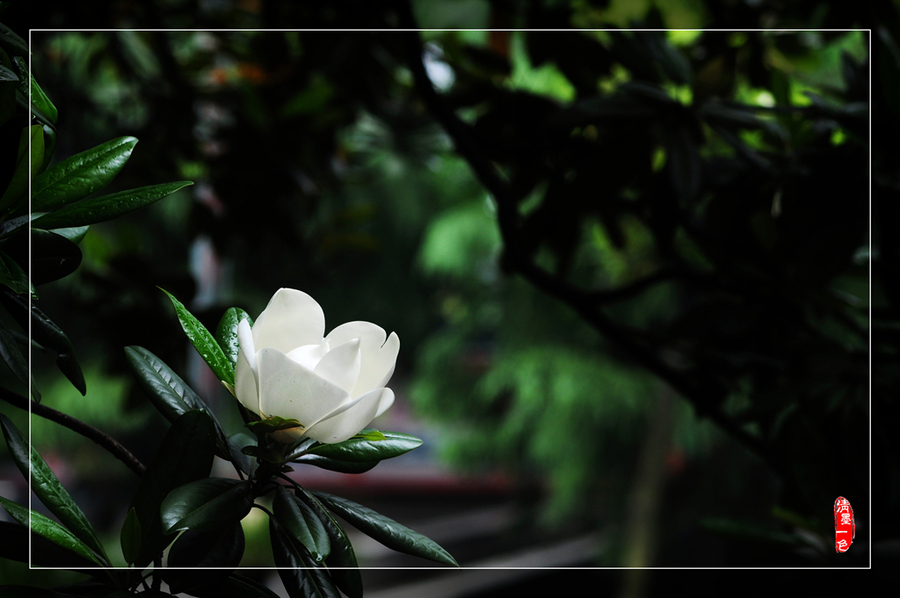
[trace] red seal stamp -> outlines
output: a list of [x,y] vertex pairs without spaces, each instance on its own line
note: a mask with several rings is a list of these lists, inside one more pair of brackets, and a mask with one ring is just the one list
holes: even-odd
[[852,507],[847,499],[841,496],[836,499],[834,505],[835,545],[836,552],[842,553],[848,550],[855,536],[855,524],[854,515]]

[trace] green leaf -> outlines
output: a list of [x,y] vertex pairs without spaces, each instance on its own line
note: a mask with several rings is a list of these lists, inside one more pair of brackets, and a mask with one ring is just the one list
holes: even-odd
[[374,468],[380,461],[357,462],[343,461],[320,456],[313,454],[307,454],[289,461],[295,463],[311,465],[327,470],[343,473],[357,474],[366,472]]
[[63,331],[44,314],[36,305],[32,304],[29,310],[29,302],[27,296],[5,292],[0,292],[0,302],[20,325],[25,329],[30,329],[32,339],[39,344],[57,352],[56,365],[82,395],[86,394],[86,387],[83,374],[71,343]]
[[[47,116],[50,121],[55,124],[58,117],[58,111],[54,104],[51,102],[34,77],[28,70],[26,61],[21,57],[14,57],[14,61],[22,73],[28,73],[31,87],[31,103],[38,109]],[[27,83],[21,77],[20,81],[25,85],[27,93]]]
[[131,507],[124,521],[120,535],[120,542],[124,559],[129,564],[133,564],[138,558],[142,542],[141,526],[134,507]]
[[36,402],[40,402],[41,397],[36,385],[29,371],[28,363],[19,346],[15,339],[7,330],[4,323],[0,322],[0,357],[7,365],[13,373],[26,387],[31,383],[31,391],[32,397]]
[[305,565],[284,531],[275,518],[270,518],[269,523],[270,540],[275,564],[289,598],[325,598],[312,578],[305,569]]
[[331,549],[330,555],[326,559],[326,564],[330,569],[332,578],[337,586],[349,598],[363,598],[363,585],[354,550],[347,535],[339,523],[317,498],[304,489],[300,489],[297,496],[309,506],[320,520],[328,533]]
[[63,278],[74,272],[82,262],[82,251],[71,241],[60,234],[39,229],[31,229],[31,284],[40,285]]
[[29,56],[30,52],[29,51],[28,44],[17,34],[4,24],[0,23],[0,44],[9,49],[14,55]]
[[22,525],[29,527],[29,516],[31,521],[30,529],[36,533],[62,547],[67,549],[84,558],[94,562],[99,566],[108,565],[95,555],[88,546],[60,524],[39,513],[30,510],[25,507],[0,496],[0,504],[12,518]]
[[[29,530],[27,526],[11,521],[0,521],[0,538],[4,538],[0,545],[0,559],[8,559],[24,563],[30,563],[37,567],[46,567],[58,569],[82,569],[86,567],[96,567],[96,562],[80,556],[60,546]],[[0,595],[6,598],[6,594],[0,591]]]
[[12,422],[4,415],[0,413],[0,426],[5,437],[11,456],[24,477],[31,480],[31,489],[38,498],[69,531],[108,563],[108,558],[94,529],[81,510],[61,484],[56,476],[34,448],[30,446]]
[[113,219],[162,199],[193,183],[189,181],[176,182],[143,187],[94,198],[89,198],[73,204],[68,205],[35,219],[34,226],[39,228],[48,229],[76,227],[93,224]]
[[208,531],[240,521],[251,509],[253,502],[252,488],[249,481],[221,478],[209,478],[195,481],[179,487],[168,494],[161,506],[161,513],[164,533],[169,534],[184,530]]
[[201,356],[220,380],[234,386],[234,369],[220,346],[211,333],[187,310],[183,304],[167,291],[161,289],[170,299],[175,307],[179,321],[188,338]]
[[86,224],[85,226],[66,228],[58,229],[54,229],[53,233],[63,237],[77,245],[83,240],[90,227]]
[[252,327],[253,322],[249,315],[243,309],[231,307],[227,310],[218,324],[216,331],[215,338],[222,350],[226,358],[231,365],[232,369],[236,368],[239,350],[238,334],[237,332],[240,321],[247,319]]
[[0,252],[0,282],[10,288],[14,293],[21,294],[30,292],[31,286],[27,274],[16,261],[1,251]]
[[201,596],[222,596],[218,588],[240,563],[245,547],[245,538],[240,522],[209,531],[201,532],[190,530],[180,534],[170,549],[167,558],[167,567],[177,567],[181,570],[162,569],[161,575],[174,594],[186,593]]
[[162,522],[160,518],[160,509],[164,499],[174,489],[193,481],[206,478],[212,466],[215,441],[214,424],[206,412],[193,410],[185,413],[173,422],[154,458],[142,477],[130,506],[134,509],[141,527],[142,541],[139,553],[134,562],[136,566],[143,567],[155,558],[174,538],[163,534]]
[[38,172],[43,163],[44,147],[43,131],[41,125],[33,125],[22,130],[20,138],[16,166],[11,179],[3,195],[0,199],[0,212],[11,208],[15,208],[26,200],[29,182]]
[[228,442],[223,430],[215,415],[202,398],[194,391],[172,370],[162,360],[146,349],[138,346],[125,347],[126,358],[141,388],[156,408],[168,421],[173,422],[185,413],[192,410],[204,411],[214,423],[220,458],[228,458]]
[[119,173],[129,158],[138,140],[133,137],[120,137],[73,156],[55,165],[34,179],[32,190],[32,211],[50,211],[86,197],[108,185]]
[[244,432],[238,432],[228,437],[227,442],[232,462],[236,464],[245,474],[251,475],[255,467],[255,460],[242,451],[244,448],[257,446],[257,439]]
[[422,445],[424,441],[413,436],[396,432],[382,432],[384,439],[380,440],[370,434],[363,436],[356,436],[340,443],[334,444],[319,444],[305,451],[309,454],[313,454],[341,461],[354,462],[366,462],[377,461],[391,458],[401,455]]
[[316,563],[320,564],[330,554],[330,542],[328,534],[319,518],[310,507],[282,486],[278,486],[273,503],[273,512],[290,539],[306,548]]
[[364,506],[349,500],[322,492],[312,492],[322,503],[358,529],[391,549],[449,565],[459,566],[449,553],[432,540]]

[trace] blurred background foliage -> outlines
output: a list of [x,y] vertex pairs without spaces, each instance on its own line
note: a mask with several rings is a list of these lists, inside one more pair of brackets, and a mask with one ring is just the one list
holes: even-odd
[[[403,400],[433,424],[441,457],[464,471],[507,471],[534,519],[549,527],[599,527],[619,534],[602,564],[836,564],[830,547],[831,503],[839,495],[849,496],[859,518],[857,564],[866,562],[865,542],[897,537],[896,522],[882,518],[878,529],[866,529],[870,506],[883,514],[898,507],[896,445],[887,424],[896,414],[897,251],[892,232],[899,186],[895,143],[900,93],[897,3],[745,2],[585,0],[532,2],[457,0],[388,5],[359,2],[279,3],[260,0],[103,1],[6,3],[5,25],[31,34],[34,74],[60,111],[57,159],[125,133],[141,139],[135,157],[114,184],[125,187],[177,176],[194,180],[193,197],[171,198],[118,221],[93,227],[81,245],[85,260],[76,274],[39,292],[41,305],[74,340],[88,372],[88,400],[44,382],[48,403],[110,431],[147,460],[163,424],[123,375],[123,346],[140,345],[201,377],[158,285],[181,297],[209,327],[232,305],[256,315],[279,286],[303,289],[324,305],[330,324],[362,318],[398,332],[403,342],[397,374]],[[708,541],[689,556],[679,547],[700,538],[703,517],[708,527],[740,537],[743,548],[731,553]],[[416,36],[373,30],[421,26],[422,64],[441,97],[423,94]],[[873,377],[869,378],[869,308],[875,316]],[[727,29],[739,31],[619,31],[633,27]],[[355,32],[264,31],[284,27],[363,29]],[[658,540],[642,540],[640,521],[658,522]],[[787,550],[753,551],[749,538],[770,540]],[[513,28],[604,28],[604,31],[517,31]],[[50,443],[49,425],[36,422],[35,437]],[[233,411],[213,383],[206,395]],[[875,219],[869,237],[870,168]],[[51,374],[37,355],[38,379]],[[170,31],[95,31],[146,27]],[[448,117],[460,126],[447,135]]]

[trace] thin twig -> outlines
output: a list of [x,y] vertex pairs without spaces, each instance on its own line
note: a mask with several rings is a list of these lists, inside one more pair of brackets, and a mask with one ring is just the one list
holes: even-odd
[[42,404],[33,402],[5,388],[0,388],[0,399],[20,409],[28,411],[30,405],[32,413],[61,425],[91,440],[109,452],[115,457],[121,461],[138,476],[142,476],[146,468],[132,453],[112,437],[96,428],[71,416]]

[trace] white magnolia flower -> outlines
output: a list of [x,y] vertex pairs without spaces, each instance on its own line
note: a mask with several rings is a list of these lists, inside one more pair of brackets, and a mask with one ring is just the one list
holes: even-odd
[[340,325],[323,338],[325,323],[323,310],[314,299],[302,291],[281,288],[272,298],[251,328],[247,320],[241,321],[238,329],[239,353],[235,376],[235,395],[248,410],[265,418],[277,416],[299,420],[301,427],[277,432],[276,439],[287,442],[307,436],[324,443],[336,443],[351,438],[390,407],[394,400],[394,393],[386,386],[393,373],[399,349],[399,338],[393,331],[388,338],[383,328],[369,322],[357,321]]

